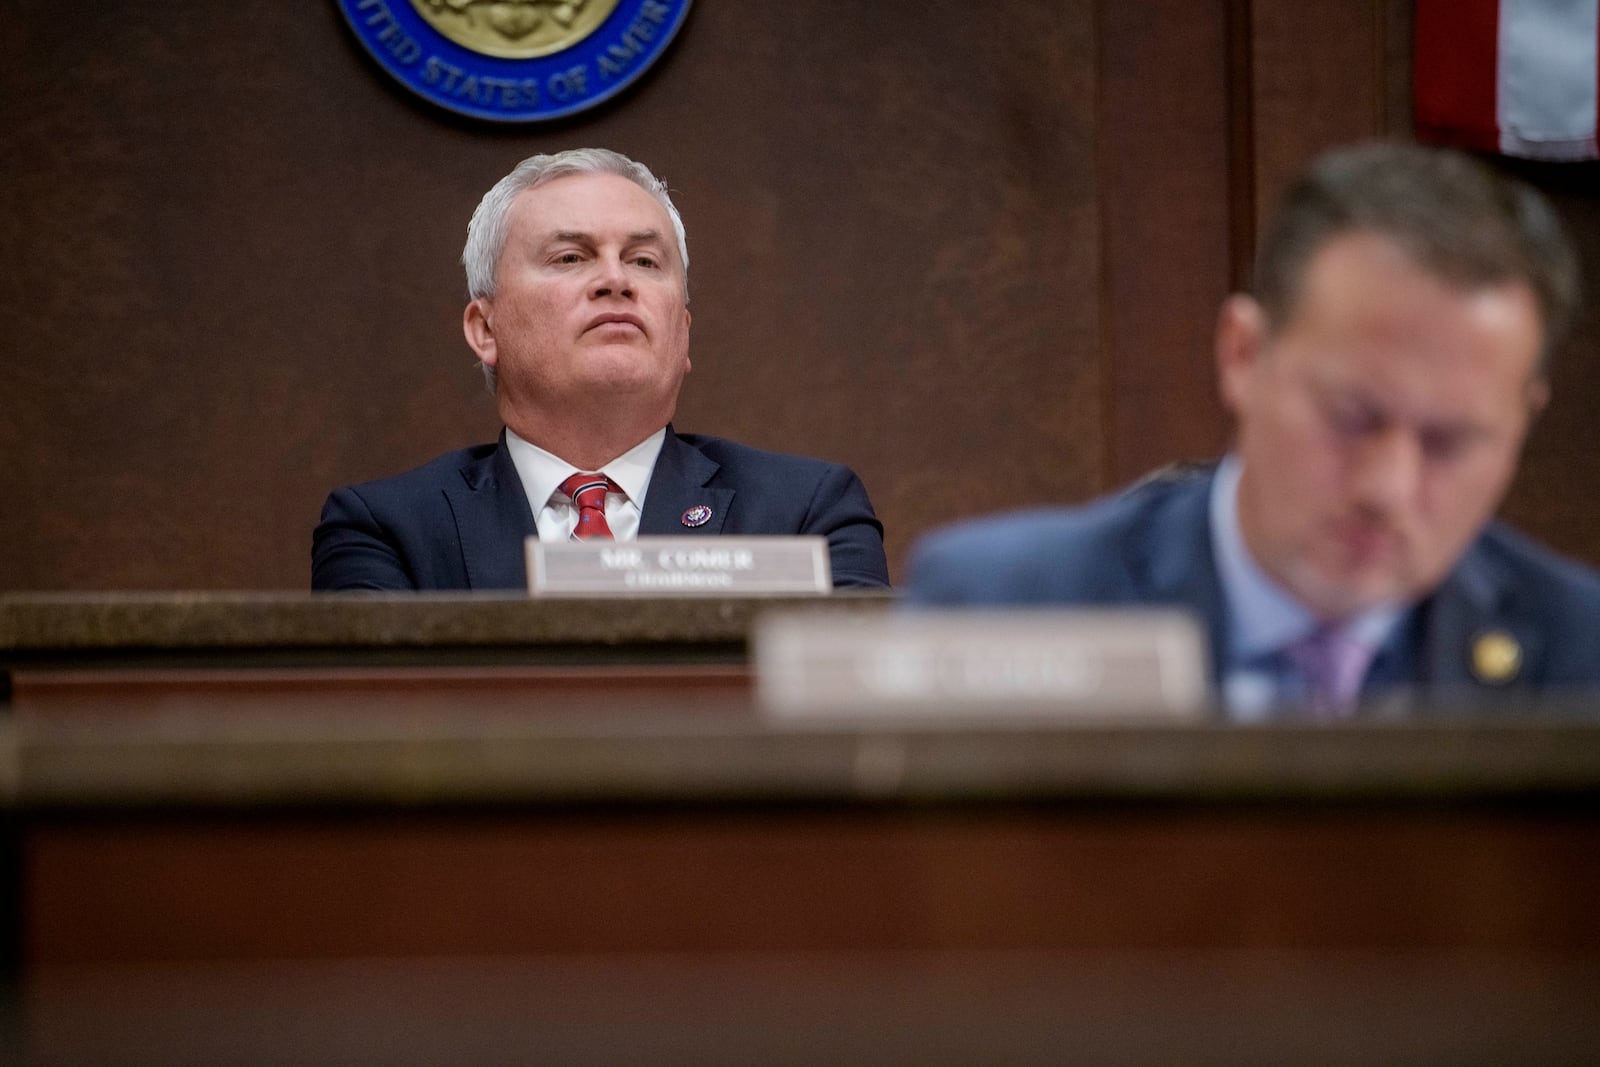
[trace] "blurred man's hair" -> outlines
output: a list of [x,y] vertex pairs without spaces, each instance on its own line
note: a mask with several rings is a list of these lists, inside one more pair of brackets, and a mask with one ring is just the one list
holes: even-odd
[[1375,142],[1327,152],[1287,190],[1264,234],[1255,265],[1255,296],[1275,328],[1291,319],[1307,265],[1330,239],[1352,232],[1373,232],[1398,244],[1421,267],[1447,283],[1467,289],[1518,282],[1527,284],[1537,299],[1543,322],[1543,360],[1562,339],[1576,315],[1580,289],[1577,259],[1555,213],[1543,197],[1522,182],[1500,176],[1476,160],[1460,152],[1399,143]]

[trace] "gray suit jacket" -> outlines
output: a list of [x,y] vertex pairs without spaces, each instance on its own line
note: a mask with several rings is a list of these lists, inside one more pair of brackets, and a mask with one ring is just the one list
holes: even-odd
[[[967,522],[930,535],[914,547],[903,594],[909,602],[928,605],[1171,605],[1187,608],[1205,623],[1213,652],[1213,678],[1219,678],[1228,653],[1224,597],[1214,565],[1208,518],[1210,474],[1154,480],[1079,508],[1038,510]],[[1429,701],[1451,704],[1502,697],[1506,689],[1555,691],[1600,686],[1600,574],[1539,547],[1501,524],[1491,524],[1471,545],[1443,583],[1421,603],[1378,655],[1367,677],[1365,696],[1381,697],[1400,688]],[[1478,676],[1472,654],[1480,636],[1494,632],[1508,634],[1522,650],[1522,664],[1512,677],[1496,681]]]

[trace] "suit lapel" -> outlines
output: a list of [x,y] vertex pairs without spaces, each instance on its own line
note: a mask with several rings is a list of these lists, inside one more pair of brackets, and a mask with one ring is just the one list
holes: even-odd
[[[1422,607],[1421,661],[1416,665],[1415,677],[1433,694],[1492,693],[1537,675],[1543,648],[1539,633],[1507,610],[1516,590],[1510,576],[1475,545]],[[1486,637],[1500,642],[1509,637],[1521,654],[1516,674],[1502,679],[1480,677],[1475,666],[1475,652]]]
[[[1212,551],[1209,515],[1212,476],[1192,477],[1166,489],[1165,495],[1153,505],[1148,521],[1139,524],[1128,541],[1128,567],[1136,583],[1141,583],[1140,601],[1179,605],[1190,609],[1207,629],[1213,682],[1220,684],[1227,659],[1228,632],[1224,601]],[[1135,491],[1161,492],[1158,483]]]
[[525,538],[536,535],[535,517],[510,457],[503,430],[495,452],[460,468],[461,482],[443,490],[454,515],[469,590],[526,588]]
[[[1400,660],[1388,665],[1397,680],[1414,681],[1431,694],[1449,699],[1492,694],[1540,677],[1543,649],[1542,634],[1511,609],[1516,594],[1515,581],[1493,558],[1476,546],[1469,550],[1440,587],[1419,607],[1420,625],[1415,632],[1403,628],[1396,638]],[[1187,605],[1207,623],[1212,650],[1213,679],[1221,680],[1229,651],[1226,606],[1212,551],[1209,516],[1211,477],[1172,487],[1129,540],[1126,561],[1142,601]],[[1474,672],[1474,652],[1485,636],[1498,640],[1509,637],[1522,656],[1516,675],[1498,682],[1484,679]]]
[[[691,536],[720,534],[723,530],[736,490],[708,487],[708,483],[720,469],[720,465],[678,437],[669,426],[652,474],[640,523],[639,536]],[[699,525],[690,526],[684,517],[699,508],[709,509],[709,517]]]
[[[491,455],[462,466],[459,483],[443,490],[455,520],[468,589],[478,590],[526,588],[525,538],[537,535],[534,514],[511,459],[502,430],[498,446]],[[669,427],[651,477],[640,526],[640,536],[694,536],[722,534],[736,490],[707,486],[721,466],[675,435]],[[685,524],[683,515],[701,506],[710,510],[710,517],[698,527]]]

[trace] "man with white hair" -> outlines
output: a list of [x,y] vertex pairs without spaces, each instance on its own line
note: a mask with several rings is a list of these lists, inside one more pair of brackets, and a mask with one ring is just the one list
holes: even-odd
[[528,158],[488,192],[473,215],[463,256],[470,296],[463,318],[464,336],[483,366],[505,427],[497,443],[456,451],[403,475],[333,491],[313,538],[313,589],[524,589],[524,540],[657,535],[819,535],[827,537],[835,586],[887,586],[888,580],[881,528],[859,479],[842,465],[759,450],[714,437],[677,434],[670,424],[690,361],[686,232],[664,184],[642,165],[607,149],[580,149]]

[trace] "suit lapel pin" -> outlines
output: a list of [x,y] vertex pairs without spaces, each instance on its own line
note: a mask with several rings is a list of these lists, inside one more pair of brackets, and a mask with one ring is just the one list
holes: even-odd
[[681,520],[684,526],[691,528],[702,526],[709,521],[712,516],[712,509],[705,505],[698,505],[689,509],[682,515]]
[[1522,650],[1516,639],[1504,630],[1495,629],[1485,631],[1476,636],[1471,647],[1471,666],[1474,676],[1481,682],[1493,685],[1502,685],[1510,682],[1516,678],[1522,666]]

